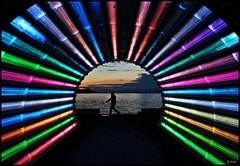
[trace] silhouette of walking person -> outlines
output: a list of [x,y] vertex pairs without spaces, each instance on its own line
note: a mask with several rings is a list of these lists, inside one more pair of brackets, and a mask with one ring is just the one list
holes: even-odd
[[111,98],[110,99],[105,102],[107,102],[111,100],[110,113],[109,111],[110,116],[112,114],[112,110],[116,111],[119,115],[121,113],[115,108],[116,102],[116,97],[114,93],[114,91],[112,91],[111,94]]

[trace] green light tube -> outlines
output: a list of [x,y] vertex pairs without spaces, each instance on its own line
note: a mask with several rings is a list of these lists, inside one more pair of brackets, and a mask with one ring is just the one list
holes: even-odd
[[186,144],[188,146],[194,150],[199,154],[205,158],[205,159],[213,164],[220,165],[226,165],[226,163],[225,163],[213,155],[196,144],[190,140],[188,139],[184,136],[173,129],[169,126],[167,125],[163,122],[161,122],[161,126],[165,128],[168,131],[175,136],[180,140]]
[[235,32],[232,33],[224,37],[220,40],[216,42],[204,49],[176,63],[162,70],[155,74],[154,75],[155,77],[174,69],[181,66],[185,64],[188,64],[199,59],[209,55],[213,53],[217,52],[226,48],[229,48],[238,43],[238,39],[239,39]]
[[13,65],[18,66],[29,69],[35,71],[37,71],[53,75],[64,78],[77,82],[78,82],[81,80],[79,79],[68,75],[49,68],[44,67],[39,64],[34,63],[18,57],[11,54],[4,52],[6,51],[1,51],[1,54],[2,62],[8,63]]
[[186,113],[191,114],[195,116],[197,116],[211,120],[215,122],[216,122],[232,126],[238,128],[239,126],[239,122],[237,118],[228,117],[220,115],[213,113],[209,113],[201,111],[200,111],[193,109],[180,106],[166,103],[165,105],[166,107],[181,111]]
[[66,121],[61,122],[58,124],[32,137],[28,139],[23,141],[16,145],[2,152],[1,159],[2,162],[14,155],[30,146],[41,139],[42,139],[59,128],[62,126],[66,125],[66,124],[74,119],[74,117],[71,117],[65,120]]
[[30,54],[42,60],[45,60],[53,64],[63,68],[79,76],[83,77],[85,75],[79,72],[80,71],[75,70],[67,65],[53,58],[47,54],[42,52],[35,48],[27,44],[21,40],[19,39],[15,36],[5,31],[3,31],[2,34],[2,40],[6,45],[15,47],[16,48],[22,51]]
[[206,144],[207,144],[211,147],[217,150],[234,160],[239,161],[239,154],[235,151],[223,145],[212,139],[210,139],[195,131],[190,129],[179,123],[165,116],[163,118],[168,122],[173,125],[188,133],[198,139],[202,141]]

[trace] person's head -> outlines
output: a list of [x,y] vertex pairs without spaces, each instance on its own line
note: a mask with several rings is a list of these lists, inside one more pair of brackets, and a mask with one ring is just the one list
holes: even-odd
[[111,91],[111,94],[114,95],[114,91]]

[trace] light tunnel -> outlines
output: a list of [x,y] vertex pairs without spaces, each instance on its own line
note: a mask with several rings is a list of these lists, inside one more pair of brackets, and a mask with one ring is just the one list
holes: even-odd
[[2,131],[1,137],[2,145],[1,164],[25,164],[32,163],[77,128],[79,124],[75,111],[75,101],[76,91],[84,77],[96,67],[108,62],[123,61],[135,64],[143,68],[153,76],[163,95],[163,103],[162,114],[157,125],[205,162],[211,164],[227,164],[228,161],[239,163],[239,138],[238,75],[239,52],[238,47],[239,38],[237,33],[222,19],[215,13],[200,2],[190,1],[143,1],[139,2],[121,1],[71,1],[67,2],[47,1],[33,4],[13,19],[1,32],[2,47],[1,54],[2,67],[1,108],[1,123]]

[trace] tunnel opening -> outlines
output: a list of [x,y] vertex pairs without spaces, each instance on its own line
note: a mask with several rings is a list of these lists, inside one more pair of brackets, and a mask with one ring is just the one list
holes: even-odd
[[[44,154],[57,145],[71,143],[71,139],[78,139],[81,124],[76,114],[76,92],[83,78],[96,67],[108,62],[117,60],[131,62],[147,70],[158,83],[162,93],[164,106],[161,113],[154,126],[162,132],[163,143],[167,142],[165,148],[169,148],[169,152],[182,149],[177,156],[183,152],[189,151],[202,161],[209,164],[237,164],[239,160],[238,148],[239,142],[239,87],[239,74],[238,70],[239,60],[239,38],[236,29],[232,27],[238,22],[223,20],[213,12],[228,10],[225,18],[232,18],[240,9],[234,10],[235,3],[226,2],[221,4],[217,9],[211,10],[207,6],[215,6],[210,4],[206,6],[199,2],[191,1],[162,1],[132,2],[128,1],[60,2],[49,1],[32,4],[22,12],[11,19],[1,32],[2,41],[1,60],[2,64],[1,93],[2,160],[2,164],[21,164],[34,163]],[[157,131],[147,127],[145,122],[140,128],[146,126],[144,133],[148,131]],[[92,128],[95,134],[101,137],[95,129],[101,129],[101,125]],[[139,131],[136,127],[128,124],[130,134],[132,129]],[[108,124],[108,130],[102,130],[104,134],[112,130]],[[116,136],[111,138],[116,139],[120,133],[112,133]],[[171,141],[177,144],[170,149]],[[139,140],[144,139],[147,134],[143,134]],[[150,140],[149,149],[154,148]],[[86,131],[91,129],[85,125]],[[136,137],[133,132],[129,136]],[[159,140],[155,136],[153,140]],[[167,159],[164,163],[170,162]]]
[[[76,96],[76,109],[99,109],[101,114],[109,114],[109,110],[111,102],[105,103],[111,96],[111,91],[114,91],[117,99],[116,109],[120,111],[121,114],[140,114],[142,109],[149,109],[161,110],[163,105],[162,100],[162,95],[160,89],[157,85],[156,81],[143,69],[133,64],[127,62],[120,61],[116,62],[112,62],[106,63],[99,67],[95,69],[84,78],[79,86],[79,92]],[[118,113],[113,111],[113,115]]]

